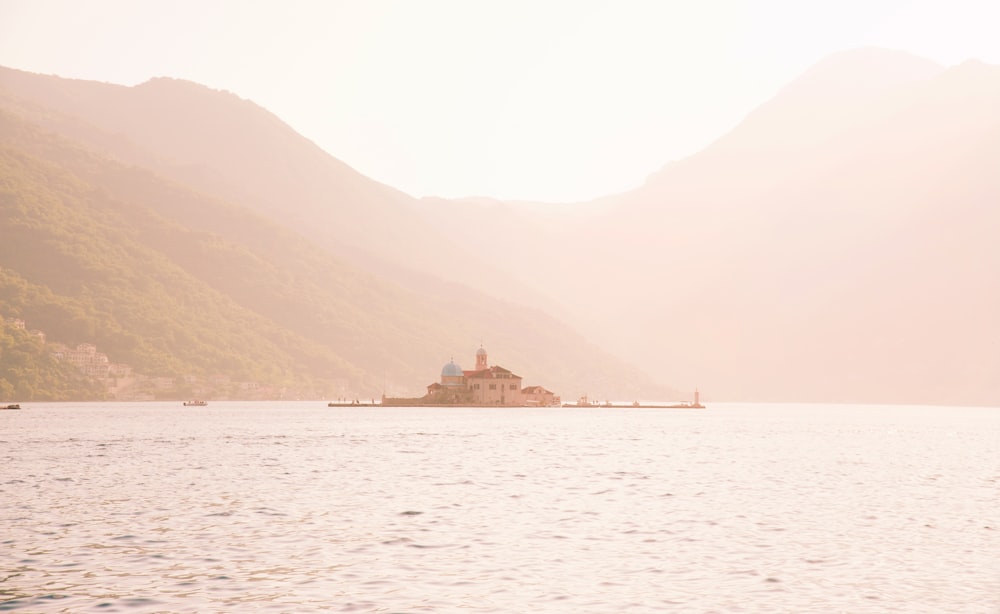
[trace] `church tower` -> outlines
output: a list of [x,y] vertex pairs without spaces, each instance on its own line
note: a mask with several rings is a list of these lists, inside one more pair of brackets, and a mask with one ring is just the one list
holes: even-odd
[[476,352],[476,363],[475,370],[478,371],[484,370],[488,368],[487,359],[487,353],[485,349],[481,346]]

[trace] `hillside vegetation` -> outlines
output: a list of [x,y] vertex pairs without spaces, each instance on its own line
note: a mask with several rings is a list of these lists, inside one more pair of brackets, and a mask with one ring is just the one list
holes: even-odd
[[7,404],[9,400],[52,401],[71,399],[88,401],[105,399],[106,395],[105,387],[86,377],[73,365],[57,360],[47,348],[42,340],[26,331],[0,322],[0,404]]
[[351,265],[297,233],[243,206],[212,197],[143,167],[128,165],[25,120],[15,104],[0,114],[0,247],[0,314],[19,317],[64,344],[91,343],[112,358],[144,374],[175,377],[215,375],[323,396],[380,394],[385,385],[404,393],[419,392],[451,356],[473,351],[481,339],[498,339],[492,349],[502,361],[535,383],[582,388],[585,379],[622,390],[650,387],[649,382],[588,344],[567,327],[540,313],[426,276],[406,288]]

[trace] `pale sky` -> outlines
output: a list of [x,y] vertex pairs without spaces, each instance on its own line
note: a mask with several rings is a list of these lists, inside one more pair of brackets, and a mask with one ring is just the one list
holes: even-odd
[[327,151],[368,176],[416,196],[472,196],[555,201],[583,200],[636,187],[667,162],[695,153],[725,132],[799,73],[831,53],[866,46],[900,49],[950,66],[972,58],[1000,65],[1000,0],[689,0],[685,1],[573,0],[400,0],[309,1],[193,0],[0,0],[0,65],[35,72],[133,85],[157,76],[181,78],[233,92],[268,109]]

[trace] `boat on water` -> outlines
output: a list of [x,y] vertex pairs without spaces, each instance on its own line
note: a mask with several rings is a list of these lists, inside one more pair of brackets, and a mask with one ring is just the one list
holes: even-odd
[[566,403],[562,405],[565,407],[611,407],[610,402],[606,402],[602,405],[601,403],[597,402],[591,402],[586,394],[578,399],[576,403]]
[[21,408],[20,404],[13,403],[15,404],[12,404],[0,405],[0,410],[20,410]]
[[185,406],[206,406],[207,402],[203,400],[192,400],[190,401],[186,401],[182,404]]

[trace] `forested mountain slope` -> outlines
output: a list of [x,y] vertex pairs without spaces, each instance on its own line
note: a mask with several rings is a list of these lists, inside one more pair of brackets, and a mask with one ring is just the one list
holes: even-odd
[[357,394],[378,394],[387,382],[399,392],[413,393],[437,378],[440,365],[453,355],[472,351],[479,340],[491,340],[495,358],[531,380],[556,388],[581,389],[591,382],[603,382],[608,390],[635,391],[651,383],[589,345],[577,334],[543,314],[459,288],[442,297],[413,292],[342,261],[294,231],[282,227],[247,208],[212,197],[140,167],[126,165],[34,125],[15,112],[0,112],[0,234],[0,262],[4,275],[0,314],[20,317],[64,343],[93,342],[112,357],[146,373],[169,375],[222,373],[239,379],[310,388],[328,394],[334,382],[345,382]]
[[374,270],[410,285],[420,276],[428,274],[522,304],[545,305],[544,298],[519,281],[519,277],[502,271],[493,260],[503,256],[466,249],[414,210],[415,199],[364,176],[327,153],[265,109],[234,94],[178,79],[156,78],[133,87],[41,75],[0,67],[0,98],[21,116],[43,127],[131,165],[142,166],[199,191],[247,207],[300,234],[360,268]]

